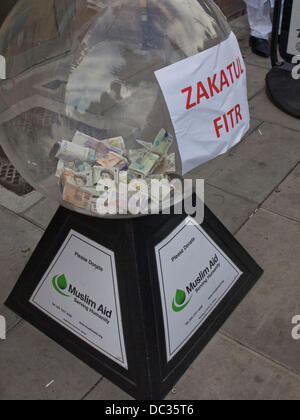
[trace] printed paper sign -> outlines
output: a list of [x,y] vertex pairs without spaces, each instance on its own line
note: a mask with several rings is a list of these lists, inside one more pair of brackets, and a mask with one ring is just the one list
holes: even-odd
[[48,316],[94,348],[123,367],[128,369],[124,342],[123,331],[119,299],[114,253],[106,248],[92,241],[80,234],[72,230],[69,234],[54,260],[29,301]]
[[244,63],[236,37],[232,32],[227,40],[214,47],[162,69],[155,73],[165,98],[174,127],[182,160],[184,174],[203,163],[226,152],[240,141],[249,128],[250,117],[247,96],[246,71]]
[[289,55],[290,54],[294,56],[296,55],[300,55],[300,0],[294,0],[293,3],[292,13],[290,27],[289,36],[288,47],[287,51]]
[[217,245],[194,219],[189,217],[180,225],[161,243],[156,246],[155,250],[156,254],[163,314],[167,355],[167,361],[171,360],[189,340],[219,304],[242,275],[241,271]]

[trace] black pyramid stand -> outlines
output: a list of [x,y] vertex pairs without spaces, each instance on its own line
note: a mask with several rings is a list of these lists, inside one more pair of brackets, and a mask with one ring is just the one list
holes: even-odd
[[[97,219],[79,214],[60,208],[50,224],[9,298],[6,305],[42,332],[137,399],[144,400],[153,400],[162,399],[170,390],[238,305],[262,274],[262,270],[206,206],[204,222],[201,226],[209,242],[214,246],[243,273],[238,279],[209,310],[204,321],[194,328],[180,348],[171,358],[167,357],[166,324],[164,320],[164,303],[162,298],[155,247],[182,225],[188,215],[153,215],[134,219],[120,220]],[[55,284],[56,275],[52,281],[59,292],[53,289],[54,295],[43,294],[40,302],[41,308],[31,303],[33,298],[41,288],[41,283],[54,261],[58,261],[57,256],[69,235],[70,231],[114,252],[116,269],[116,286],[118,290],[127,366],[121,364],[106,353],[97,349],[81,336],[79,329],[71,328],[72,317],[62,307],[69,297],[62,296],[74,291],[72,284],[68,290],[65,281],[70,279],[62,278]],[[42,309],[54,297],[61,302],[60,307],[55,302],[53,311],[63,311],[63,322],[59,322]],[[96,311],[91,294],[77,298],[76,308],[82,309],[78,300]],[[101,307],[101,316],[98,320],[100,329],[104,327],[103,320],[111,317],[110,308]],[[187,262],[185,269],[186,277],[182,282],[189,284],[190,267]],[[193,296],[194,304],[201,298],[201,291]],[[81,323],[81,333],[87,332],[88,325]],[[198,249],[200,262],[205,249]],[[90,328],[89,335],[97,332]],[[205,276],[205,272],[200,275],[200,281]],[[180,308],[179,316],[185,313]],[[180,305],[183,301],[177,301],[175,305]]]

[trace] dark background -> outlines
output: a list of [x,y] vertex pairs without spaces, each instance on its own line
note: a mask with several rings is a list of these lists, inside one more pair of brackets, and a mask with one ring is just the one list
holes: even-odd
[[6,16],[14,5],[16,4],[17,0],[1,0],[0,5],[0,23],[1,25]]

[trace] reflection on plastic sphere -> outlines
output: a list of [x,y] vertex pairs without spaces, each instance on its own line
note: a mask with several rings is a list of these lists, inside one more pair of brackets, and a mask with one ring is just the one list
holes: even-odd
[[138,179],[164,178],[171,174],[181,174],[181,164],[175,135],[166,104],[154,74],[155,71],[218,44],[228,37],[230,30],[225,19],[217,7],[208,0],[20,0],[1,28],[0,35],[0,52],[7,60],[7,80],[0,81],[0,138],[1,144],[11,161],[30,184],[45,195],[76,211],[102,217],[97,210],[97,198],[106,196],[106,180],[126,182]]

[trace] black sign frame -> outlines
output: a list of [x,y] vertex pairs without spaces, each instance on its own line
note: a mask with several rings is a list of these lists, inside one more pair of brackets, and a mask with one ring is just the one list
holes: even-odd
[[[180,224],[185,220],[187,214],[156,215],[124,220],[112,220],[98,219],[82,215],[60,208],[53,219],[6,303],[8,307],[66,349],[134,397],[141,400],[160,400],[167,394],[193,361],[199,354],[262,275],[263,271],[209,209],[205,206],[205,219],[202,226],[205,231],[244,273],[234,286],[210,316],[171,361],[167,362],[162,309],[155,253],[154,247],[165,238]],[[114,251],[115,255],[125,344],[129,369],[127,370],[93,348],[40,311],[29,302],[30,298],[71,229]]]

